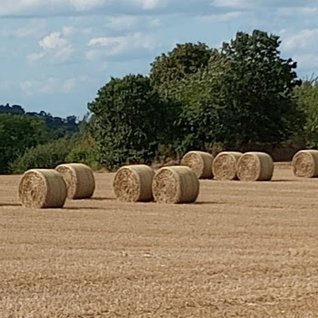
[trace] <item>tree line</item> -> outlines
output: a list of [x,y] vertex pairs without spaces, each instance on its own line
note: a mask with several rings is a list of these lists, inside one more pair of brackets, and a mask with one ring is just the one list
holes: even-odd
[[[252,33],[238,32],[230,42],[224,43],[219,49],[211,48],[202,42],[178,44],[170,51],[154,58],[148,75],[136,74],[128,74],[120,78],[112,78],[97,91],[96,98],[88,103],[89,117],[82,121],[78,131],[55,138],[48,145],[45,135],[38,125],[49,125],[49,121],[40,118],[28,117],[28,126],[35,126],[28,137],[32,142],[24,144],[23,149],[15,156],[15,162],[8,165],[7,171],[20,172],[31,167],[53,167],[61,161],[77,161],[84,162],[96,167],[101,165],[111,170],[126,163],[162,161],[168,158],[177,159],[187,151],[193,149],[212,151],[216,149],[240,150],[256,146],[261,149],[267,145],[279,145],[290,142],[296,143],[300,146],[316,147],[318,143],[318,82],[314,79],[301,81],[296,74],[297,63],[290,58],[283,58],[279,49],[281,42],[278,36],[255,29]],[[13,135],[7,132],[9,138]]]

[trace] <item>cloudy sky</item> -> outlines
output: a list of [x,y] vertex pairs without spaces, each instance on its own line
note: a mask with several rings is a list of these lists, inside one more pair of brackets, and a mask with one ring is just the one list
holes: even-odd
[[108,82],[111,76],[118,77],[131,73],[147,74],[154,57],[169,51],[178,43],[202,41],[212,47],[219,48],[223,41],[229,41],[237,31],[251,32],[254,28],[279,35],[282,41],[281,50],[283,57],[291,57],[298,62],[298,75],[302,78],[318,76],[318,0],[45,0],[0,0],[0,66],[0,104],[20,104],[28,111],[46,111],[56,116],[77,115],[80,119],[87,111],[87,103],[94,99],[98,89]]

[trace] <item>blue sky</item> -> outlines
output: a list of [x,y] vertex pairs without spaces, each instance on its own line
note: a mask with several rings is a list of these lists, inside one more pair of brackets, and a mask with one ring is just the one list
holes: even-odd
[[111,76],[120,77],[130,73],[149,73],[151,63],[157,55],[169,51],[178,43],[202,41],[212,47],[219,48],[223,41],[229,41],[237,31],[251,32],[254,28],[279,35],[282,41],[281,50],[283,57],[291,57],[298,62],[298,75],[302,78],[318,75],[318,0],[83,0],[0,0],[0,39],[2,44],[0,48],[0,103],[20,104],[28,111],[38,111],[43,110],[57,116],[77,115],[80,119],[87,111],[87,103],[94,99],[99,88],[108,82]]

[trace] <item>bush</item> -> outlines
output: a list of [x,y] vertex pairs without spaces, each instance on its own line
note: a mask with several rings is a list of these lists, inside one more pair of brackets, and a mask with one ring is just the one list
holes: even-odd
[[87,164],[89,166],[94,169],[98,169],[100,168],[98,151],[96,145],[96,144],[92,137],[88,136],[82,136],[76,141],[76,145],[73,147],[69,153],[66,158],[66,162],[75,162]]
[[68,138],[61,138],[63,139],[58,139],[51,142],[28,149],[23,155],[14,161],[10,165],[10,170],[14,173],[22,173],[27,170],[33,168],[54,168],[58,165],[62,163],[66,162],[66,159],[72,148],[74,143],[74,139]]

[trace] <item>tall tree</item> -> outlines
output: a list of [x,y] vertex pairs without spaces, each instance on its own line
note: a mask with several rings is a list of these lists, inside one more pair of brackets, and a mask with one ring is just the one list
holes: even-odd
[[88,104],[88,108],[93,112],[93,134],[97,142],[100,154],[100,162],[111,168],[126,162],[145,162],[151,160],[155,156],[159,143],[162,139],[165,132],[166,122],[165,124],[166,104],[155,90],[151,86],[149,78],[141,75],[127,75],[121,79],[117,78],[113,78],[104,86],[99,90],[96,99]]
[[152,84],[162,92],[173,89],[173,84],[177,83],[189,75],[196,73],[197,71],[206,67],[211,56],[216,51],[211,49],[204,43],[199,42],[197,43],[191,43],[177,44],[174,49],[166,54],[156,57],[151,66],[150,77]]
[[278,142],[284,140],[300,128],[303,122],[303,115],[292,98],[293,89],[301,83],[295,71],[297,63],[290,59],[283,59],[280,55],[279,47],[281,42],[277,36],[259,30],[254,30],[251,35],[240,31],[230,43],[224,43],[221,52],[222,56],[227,60],[228,68],[219,78],[221,89],[220,93],[225,97],[223,110],[219,112],[220,119],[224,124],[224,140],[230,143],[269,142]]

